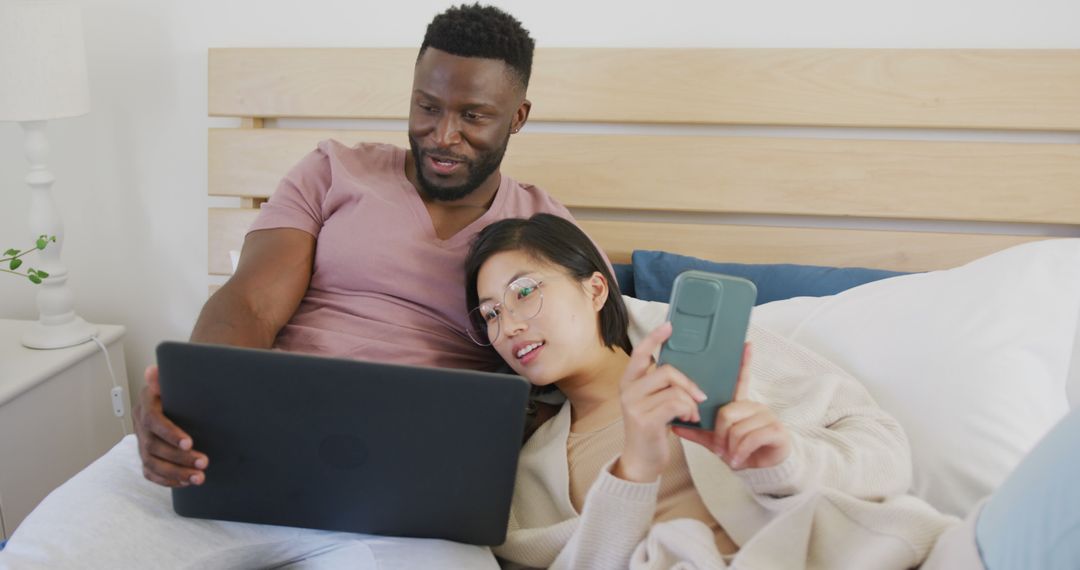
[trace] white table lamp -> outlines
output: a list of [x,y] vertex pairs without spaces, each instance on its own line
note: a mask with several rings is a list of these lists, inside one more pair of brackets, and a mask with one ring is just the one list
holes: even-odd
[[18,121],[25,132],[25,151],[31,167],[26,179],[32,193],[29,221],[32,242],[41,235],[56,236],[56,241],[37,253],[39,260],[36,268],[49,273],[37,295],[39,321],[22,337],[22,343],[29,348],[48,349],[66,347],[89,341],[98,330],[74,312],[74,296],[67,282],[68,272],[59,259],[63,243],[63,226],[54,204],[50,190],[55,178],[45,167],[50,148],[45,135],[46,120],[85,115],[89,110],[89,95],[80,9],[74,2],[47,0],[0,2],[0,121]]

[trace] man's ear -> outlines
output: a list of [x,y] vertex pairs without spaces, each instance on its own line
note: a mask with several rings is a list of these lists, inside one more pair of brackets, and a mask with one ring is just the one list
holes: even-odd
[[606,280],[600,272],[594,272],[590,278],[584,284],[587,292],[590,296],[594,310],[599,312],[606,302],[610,291],[609,287]]
[[524,99],[515,112],[514,116],[511,123],[511,133],[516,134],[523,128],[527,121],[531,110],[531,103],[528,99]]

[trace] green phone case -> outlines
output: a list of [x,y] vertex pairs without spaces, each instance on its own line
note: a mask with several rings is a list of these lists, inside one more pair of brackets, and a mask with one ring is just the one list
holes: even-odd
[[668,316],[673,328],[672,335],[661,348],[658,364],[671,364],[693,380],[707,395],[708,399],[699,405],[701,423],[674,420],[676,424],[712,430],[717,410],[732,400],[741,365],[750,314],[756,298],[756,286],[750,280],[718,274],[693,270],[681,273],[674,282]]

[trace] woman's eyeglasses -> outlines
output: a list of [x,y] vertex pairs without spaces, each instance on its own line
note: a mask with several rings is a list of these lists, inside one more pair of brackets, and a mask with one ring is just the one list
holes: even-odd
[[497,303],[487,302],[482,303],[468,314],[469,325],[467,332],[471,340],[482,346],[489,346],[497,340],[500,333],[502,316],[504,311],[518,320],[522,321],[534,318],[539,312],[543,303],[543,297],[539,287],[544,283],[528,277],[522,277],[511,282],[504,291],[501,301]]

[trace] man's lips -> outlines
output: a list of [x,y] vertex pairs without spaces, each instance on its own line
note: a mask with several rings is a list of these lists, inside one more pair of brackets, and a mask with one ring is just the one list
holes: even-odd
[[446,175],[451,174],[459,168],[466,161],[451,157],[425,153],[425,159],[428,164],[437,174]]

